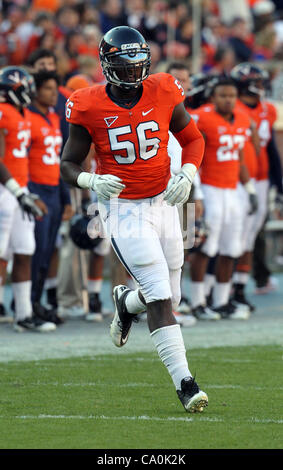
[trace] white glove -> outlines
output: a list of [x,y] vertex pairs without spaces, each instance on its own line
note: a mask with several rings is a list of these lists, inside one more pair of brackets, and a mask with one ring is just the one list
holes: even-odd
[[194,164],[183,164],[182,168],[180,173],[176,175],[171,177],[169,181],[166,189],[164,195],[164,199],[167,203],[167,204],[172,206],[178,204],[183,204],[188,200],[190,193],[192,185],[193,179],[197,170]]
[[251,215],[257,212],[258,208],[258,198],[255,187],[254,186],[252,182],[253,181],[248,181],[248,182],[244,184],[244,186],[248,194],[249,199],[250,209],[248,213],[248,215]]
[[17,199],[22,210],[30,216],[31,215],[35,217],[41,217],[44,215],[41,209],[36,205],[35,201],[39,199],[39,195],[28,192],[26,188],[22,188],[17,182],[14,178],[10,178],[5,184],[5,186]]
[[92,173],[83,172],[79,174],[77,180],[77,184],[82,188],[87,188],[96,192],[98,200],[108,200],[114,197],[118,197],[121,192],[125,187],[120,178],[114,175],[109,174],[103,175],[99,175]]

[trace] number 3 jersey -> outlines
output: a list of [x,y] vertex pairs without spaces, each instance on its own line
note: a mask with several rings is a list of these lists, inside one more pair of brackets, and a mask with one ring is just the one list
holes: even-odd
[[128,107],[116,103],[109,97],[109,85],[95,85],[91,87],[78,90],[71,95],[66,105],[66,119],[71,123],[83,126],[87,129],[95,145],[97,165],[96,174],[113,174],[121,178],[126,186],[119,197],[130,199],[138,199],[154,196],[165,190],[170,176],[170,159],[167,152],[169,126],[174,107],[184,100],[184,93],[182,87],[170,74],[158,73],[148,77],[143,83],[141,96],[137,102]]
[[5,142],[5,146],[3,162],[11,174],[22,187],[26,186],[28,182],[28,148],[30,144],[30,121],[28,117],[28,110],[24,109],[22,114],[12,105],[8,103],[0,103],[0,129],[4,131]]
[[60,129],[60,120],[58,115],[50,108],[48,113],[44,115],[37,110],[34,106],[29,106],[29,116],[31,124],[31,143],[29,151],[29,178],[33,183],[55,186],[59,185],[60,171],[60,154],[62,143],[62,137]]
[[239,151],[244,148],[251,123],[250,118],[239,111],[235,111],[233,122],[229,122],[226,120],[212,108],[208,107],[203,109],[198,112],[198,116],[197,125],[199,129],[205,136],[205,151],[200,170],[201,183],[223,188],[228,188],[235,189],[239,180],[239,174],[240,170],[239,161]]

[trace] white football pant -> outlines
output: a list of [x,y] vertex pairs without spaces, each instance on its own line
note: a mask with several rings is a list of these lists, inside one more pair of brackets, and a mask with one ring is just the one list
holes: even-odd
[[13,254],[18,254],[31,255],[35,252],[34,219],[30,220],[27,214],[24,214],[17,200],[4,186],[0,184],[0,258],[2,259],[9,260]]
[[209,185],[203,184],[201,186],[204,197],[204,217],[209,229],[209,234],[205,242],[201,248],[201,251],[211,258],[218,254],[237,258],[241,253],[242,220],[243,220],[241,207],[236,189],[231,189],[221,188]]
[[115,198],[108,202],[99,203],[99,211],[107,236],[111,238],[111,243],[119,259],[138,284],[147,304],[159,300],[172,299],[173,308],[178,307],[181,296],[181,269],[184,259],[184,246],[178,211],[176,207],[167,206],[162,194],[151,198],[132,200]]

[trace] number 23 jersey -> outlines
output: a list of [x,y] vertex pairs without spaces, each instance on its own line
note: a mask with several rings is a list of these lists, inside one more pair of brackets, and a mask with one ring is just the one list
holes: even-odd
[[170,159],[167,151],[169,126],[174,107],[184,100],[184,92],[178,81],[168,74],[158,73],[149,76],[143,83],[142,93],[139,101],[130,108],[123,107],[115,103],[109,96],[105,85],[95,85],[91,87],[78,90],[71,95],[66,105],[66,119],[71,123],[83,126],[87,129],[95,145],[97,165],[96,174],[113,174],[121,178],[126,186],[119,197],[130,199],[139,199],[153,196],[165,190],[170,176]]
[[225,119],[213,109],[208,108],[207,112],[205,108],[199,112],[197,124],[199,129],[205,136],[205,151],[203,160],[200,169],[201,183],[223,188],[236,188],[239,178],[240,165],[239,164],[239,151],[244,148],[247,140],[247,132],[250,128],[251,122],[249,117],[239,111],[234,111],[234,118],[233,122],[229,122]]

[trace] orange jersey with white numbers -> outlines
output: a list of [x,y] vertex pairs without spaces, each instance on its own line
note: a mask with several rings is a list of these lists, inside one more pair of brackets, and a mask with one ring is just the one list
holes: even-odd
[[43,115],[35,107],[30,107],[29,109],[31,125],[31,144],[29,152],[29,176],[31,181],[40,184],[55,186],[59,184],[60,172],[60,154],[62,143],[62,136],[60,128],[60,118],[51,108],[47,115]]
[[266,102],[261,102],[254,108],[249,107],[239,100],[238,100],[237,104],[237,108],[251,117],[251,118],[256,124],[257,129],[260,140],[261,149],[260,154],[257,158],[258,158],[258,164],[256,178],[258,180],[263,180],[268,179],[269,175],[269,160],[267,150],[267,146],[271,138],[271,134],[273,125],[277,118],[277,112],[275,107],[273,104]]
[[204,157],[200,169],[201,183],[223,188],[236,188],[239,178],[239,173],[240,169],[239,162],[239,151],[244,148],[246,141],[246,132],[250,127],[250,118],[237,111],[234,112],[234,119],[232,123],[226,120],[212,108],[204,109],[198,112],[198,118],[197,125],[199,129],[205,136],[205,148]]
[[6,103],[0,103],[0,129],[3,129],[5,137],[5,153],[2,161],[16,181],[23,187],[27,185],[28,181],[28,148],[30,144],[30,122],[28,112],[25,108],[22,115],[13,105]]
[[66,119],[71,123],[81,125],[87,129],[95,146],[97,166],[96,173],[101,174],[113,174],[121,178],[126,187],[120,194],[120,198],[136,199],[150,197],[160,193],[165,190],[170,176],[170,160],[167,150],[169,125],[175,106],[184,101],[184,92],[179,82],[170,75],[165,73],[157,73],[149,76],[142,84],[142,93],[138,101],[130,109],[117,104],[109,97],[109,85],[95,85],[91,87],[77,90],[71,95],[66,105]]

